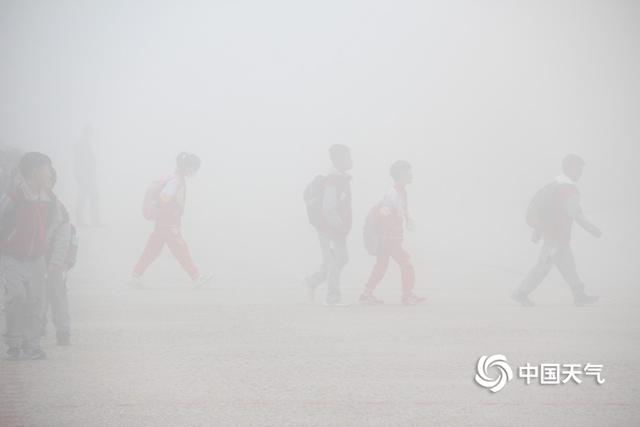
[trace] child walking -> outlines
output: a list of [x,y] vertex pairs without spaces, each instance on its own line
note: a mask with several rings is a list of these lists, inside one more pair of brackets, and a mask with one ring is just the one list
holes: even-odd
[[176,160],[176,169],[174,174],[160,181],[154,183],[147,192],[143,209],[143,213],[147,219],[155,221],[155,228],[148,240],[144,250],[133,270],[131,284],[134,288],[141,286],[140,279],[150,264],[157,258],[165,244],[169,247],[170,251],[189,276],[195,287],[203,286],[211,279],[212,275],[201,275],[193,260],[188,246],[181,233],[181,221],[184,210],[186,198],[186,179],[193,176],[199,169],[201,162],[196,154],[180,153]]
[[385,275],[391,258],[399,265],[401,272],[402,294],[401,302],[405,305],[415,305],[423,303],[426,299],[418,296],[413,292],[415,284],[415,272],[409,253],[403,248],[404,230],[405,226],[411,227],[408,205],[406,186],[412,182],[412,176],[411,165],[406,161],[401,160],[395,162],[390,168],[390,174],[394,182],[392,189],[385,195],[381,203],[375,206],[370,214],[375,225],[376,241],[376,248],[373,252],[376,256],[376,261],[364,290],[359,299],[360,303],[366,305],[376,305],[383,304],[383,301],[374,296],[374,291]]

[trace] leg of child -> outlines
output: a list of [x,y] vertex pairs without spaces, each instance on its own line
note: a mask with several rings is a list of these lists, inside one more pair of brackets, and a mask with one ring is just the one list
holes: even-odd
[[516,293],[525,296],[529,295],[533,290],[537,288],[550,271],[553,263],[552,255],[554,251],[554,248],[552,244],[545,242],[540,251],[537,262],[527,274],[521,283]]
[[407,295],[411,293],[415,285],[415,272],[410,255],[402,246],[399,241],[398,244],[394,246],[390,254],[400,267],[401,273],[402,289],[403,295]]
[[376,262],[373,268],[368,281],[365,286],[365,294],[371,295],[385,275],[388,267],[390,255],[389,251],[385,244],[382,244],[380,252],[376,258]]
[[0,263],[6,295],[5,306],[6,327],[5,338],[7,347],[11,350],[20,349],[23,340],[25,329],[25,310],[27,295],[24,284],[25,278],[23,272],[23,267],[21,263],[8,256],[2,256]]
[[319,232],[318,234],[320,247],[321,250],[322,262],[320,266],[317,271],[307,277],[306,280],[307,285],[313,289],[314,289],[324,282],[327,278],[329,265],[332,255],[330,244],[330,239],[324,234]]
[[178,230],[174,233],[172,229],[166,239],[166,243],[173,255],[188,274],[191,279],[195,281],[199,278],[199,272],[193,260],[188,245]]
[[148,267],[159,255],[165,243],[165,236],[161,229],[156,228],[148,239],[146,246],[142,254],[133,271],[133,276],[137,278],[141,277]]
[[345,237],[332,239],[333,246],[332,255],[330,258],[327,280],[328,287],[327,298],[327,303],[336,303],[341,300],[340,279],[342,271],[348,262],[348,254]]
[[24,281],[27,291],[27,296],[24,307],[25,312],[24,317],[25,324],[24,329],[23,344],[23,348],[34,350],[35,349],[40,349],[40,341],[41,337],[46,293],[46,263],[43,257],[39,259],[26,263],[25,266],[28,271],[28,280]]
[[52,321],[56,329],[56,334],[59,341],[63,338],[68,337],[70,332],[70,321],[68,305],[68,300],[66,282],[66,274],[63,272],[58,272],[53,274],[49,274],[48,279],[49,300],[51,305],[51,309]]

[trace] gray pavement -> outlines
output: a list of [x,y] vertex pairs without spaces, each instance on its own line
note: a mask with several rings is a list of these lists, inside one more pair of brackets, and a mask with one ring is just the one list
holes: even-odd
[[[349,307],[331,308],[301,304],[302,290],[285,286],[262,294],[231,286],[195,291],[175,285],[139,291],[116,285],[109,287],[75,287],[71,293],[74,322],[74,344],[70,347],[55,347],[51,334],[44,342],[50,359],[36,362],[0,362],[0,426],[177,425],[319,425],[637,425],[640,418],[640,388],[638,307],[628,300],[606,301],[595,307],[577,309],[565,303],[550,300],[533,309],[524,309],[490,295],[477,299],[472,293],[450,299],[445,292],[433,293],[427,306],[407,308],[393,303],[383,307]],[[605,384],[598,386],[591,381],[557,386],[527,385],[516,379],[495,395],[474,384],[475,363],[480,356],[497,352],[507,355],[512,365],[546,362],[604,363]]]

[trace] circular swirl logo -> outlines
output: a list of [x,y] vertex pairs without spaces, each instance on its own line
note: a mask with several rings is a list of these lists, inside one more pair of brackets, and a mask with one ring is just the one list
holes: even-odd
[[[475,382],[482,387],[489,389],[493,393],[500,391],[505,386],[507,382],[512,380],[513,376],[513,372],[504,355],[499,354],[488,356],[483,356],[478,360],[475,378]],[[498,377],[490,376],[489,371],[490,368],[496,368],[494,371],[498,372]]]

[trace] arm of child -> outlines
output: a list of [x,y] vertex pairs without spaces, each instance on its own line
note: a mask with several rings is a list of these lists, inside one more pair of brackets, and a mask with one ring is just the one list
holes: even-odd
[[567,204],[567,209],[568,213],[576,222],[580,226],[584,229],[594,237],[599,238],[602,236],[601,230],[587,219],[582,210],[580,205],[579,196],[575,195],[568,199]]

